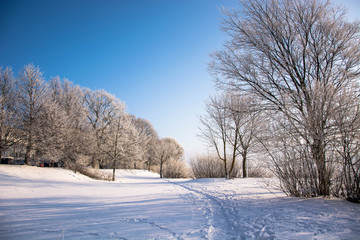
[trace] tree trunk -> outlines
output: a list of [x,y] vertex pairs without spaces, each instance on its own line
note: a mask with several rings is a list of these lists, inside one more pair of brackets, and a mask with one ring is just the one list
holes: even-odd
[[319,195],[328,196],[330,195],[330,178],[329,174],[327,170],[326,163],[325,158],[326,160],[324,149],[324,143],[320,140],[315,140],[314,143],[311,148],[312,152],[313,158],[317,166],[318,177],[319,185]]
[[242,155],[243,159],[242,163],[243,173],[243,178],[246,178],[247,176],[247,165],[246,167],[247,161],[247,152],[245,149]]
[[227,170],[227,164],[226,157],[224,161],[223,159],[224,163],[224,167],[225,179],[228,179],[229,177]]
[[27,144],[26,149],[25,160],[24,160],[26,165],[29,165],[29,163],[31,155],[31,145],[29,142],[28,145]]
[[[0,127],[0,139],[1,137],[0,142],[0,163],[1,165],[1,161],[3,150],[3,141],[4,143],[2,134],[2,130]],[[3,122],[2,120],[1,123]]]
[[236,159],[236,153],[237,145],[238,133],[238,129],[236,129],[235,137],[235,141],[233,146],[232,161],[231,166],[229,172],[229,179],[232,178],[232,174],[234,167]]
[[114,159],[113,164],[113,172],[112,181],[115,181],[115,168],[116,162]]
[[229,175],[229,179],[232,178],[233,178],[232,173],[234,169],[235,161],[236,163],[236,157],[234,153],[233,157],[230,169],[228,175]]
[[94,169],[98,169],[99,167],[99,162],[95,157],[94,155],[92,161],[92,166]]
[[3,154],[2,146],[0,146],[0,163],[1,165],[2,152]]
[[163,178],[163,161],[160,161],[160,178]]

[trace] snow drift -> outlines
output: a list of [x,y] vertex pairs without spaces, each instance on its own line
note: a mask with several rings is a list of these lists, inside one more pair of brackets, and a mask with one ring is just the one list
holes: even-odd
[[322,198],[306,199],[287,197],[278,189],[269,185],[268,180],[256,179],[238,179],[234,180],[212,179],[186,180],[162,179],[156,174],[141,170],[117,170],[118,181],[114,182],[102,182],[62,169],[0,165],[0,239],[174,239],[357,239],[360,235],[360,205],[348,202],[342,199],[326,199]]

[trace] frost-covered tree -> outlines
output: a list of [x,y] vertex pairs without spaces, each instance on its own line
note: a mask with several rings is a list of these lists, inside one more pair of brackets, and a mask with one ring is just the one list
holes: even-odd
[[69,126],[67,117],[66,113],[60,106],[57,101],[53,101],[47,95],[47,101],[44,102],[43,109],[41,116],[42,122],[41,128],[38,129],[39,133],[39,140],[36,149],[36,154],[42,158],[52,162],[57,162],[61,160],[64,151],[65,139],[66,132],[69,130]]
[[42,128],[42,146],[39,152],[43,157],[56,162],[61,161],[65,163],[65,165],[70,166],[74,164],[79,160],[84,160],[89,153],[89,146],[91,142],[91,137],[88,133],[90,129],[86,123],[86,110],[83,104],[83,93],[80,87],[75,85],[66,79],[65,78],[62,82],[59,77],[54,77],[49,83],[49,94],[48,94],[44,109],[43,118],[45,122]]
[[195,158],[190,159],[190,166],[192,171],[193,177],[198,178],[220,178],[225,177],[223,169],[223,165],[221,161],[219,161],[218,156],[215,154],[209,155],[211,154],[207,155],[200,155]]
[[177,159],[171,159],[170,161],[166,162],[163,168],[163,177],[168,178],[185,178],[189,177],[189,172],[188,167],[184,158],[181,158]]
[[8,68],[0,68],[0,158],[4,151],[15,144],[18,140],[16,136],[16,128],[18,127],[18,123],[16,113],[16,104],[17,94],[15,86],[15,80],[11,68],[7,67]]
[[116,98],[112,95],[103,90],[99,90],[95,91],[87,90],[84,96],[84,103],[87,110],[87,115],[88,123],[90,124],[95,146],[93,147],[92,156],[92,165],[95,169],[99,167],[99,162],[103,157],[102,151],[101,151],[104,140],[104,134],[107,129],[110,125],[116,114],[117,105],[116,104]]
[[[334,141],[332,144],[335,149],[335,153],[338,157],[338,168],[336,169],[334,174],[338,179],[336,186],[334,194],[339,195],[341,194],[345,196],[351,201],[360,202],[360,89],[358,85],[354,85],[347,89],[344,89],[343,93],[338,96],[338,105],[339,109],[334,117],[334,131],[336,132]],[[340,190],[339,192],[335,191]]]
[[164,139],[160,139],[156,140],[156,144],[153,145],[152,151],[152,155],[156,162],[159,164],[160,168],[160,178],[164,177],[163,176],[163,170],[164,164],[172,160],[176,161],[180,159],[183,155],[184,151],[183,149],[175,139],[171,138],[162,138]]
[[[327,154],[330,140],[333,136],[329,129],[332,124],[332,117],[337,110],[336,102],[337,96],[346,87],[357,81],[360,71],[359,24],[348,22],[346,18],[345,11],[341,8],[333,7],[329,1],[305,0],[286,0],[282,1],[274,0],[252,0],[243,2],[239,10],[225,11],[225,20],[223,28],[230,38],[223,51],[218,51],[213,54],[214,61],[210,66],[211,72],[215,74],[218,86],[224,88],[256,95],[260,98],[266,107],[283,116],[284,129],[290,130],[288,136],[295,136],[300,139],[304,148],[298,153],[286,151],[282,158],[286,161],[290,160],[296,162],[301,156],[300,164],[310,163],[315,173],[309,180],[315,188],[311,190],[313,195],[329,195],[331,183],[332,156]],[[301,188],[301,184],[297,184],[295,188]],[[288,143],[296,142],[295,138]]]
[[158,135],[156,131],[153,127],[150,121],[149,121],[145,119],[135,117],[137,116],[132,115],[132,121],[134,125],[137,130],[140,144],[140,149],[143,162],[147,167],[148,171],[154,163],[154,159],[152,158],[151,151],[152,145],[153,147],[154,140],[158,139]]
[[61,80],[57,76],[46,82],[39,68],[29,63],[14,81],[10,68],[0,68],[0,154],[16,142],[19,143],[19,148],[26,150],[25,163],[29,164],[30,159],[64,163],[64,167],[69,167],[75,170],[81,169],[87,172],[85,168],[91,163],[94,168],[99,168],[99,161],[104,166],[110,166],[114,169],[121,166],[128,168],[150,159],[155,162],[152,148],[154,139],[159,139],[156,132],[149,121],[136,117],[125,112],[125,104],[115,97],[103,90],[94,91],[78,87],[66,79]]
[[47,94],[47,87],[44,81],[42,72],[40,72],[40,69],[31,64],[25,66],[17,80],[17,87],[19,92],[18,99],[18,112],[21,123],[20,129],[22,134],[20,136],[21,140],[25,143],[26,152],[25,157],[25,163],[28,164],[30,159],[35,152],[37,144],[39,143],[41,138],[39,130],[42,128],[43,121],[42,116],[44,110],[45,98]]
[[138,131],[133,123],[131,116],[124,111],[125,105],[119,101],[118,101],[114,110],[114,114],[111,121],[110,125],[105,129],[103,137],[104,142],[101,146],[102,151],[106,154],[107,159],[109,159],[110,164],[113,170],[113,175],[112,180],[115,181],[115,169],[118,168],[121,163],[129,162],[133,162],[141,158],[142,154],[139,136]]

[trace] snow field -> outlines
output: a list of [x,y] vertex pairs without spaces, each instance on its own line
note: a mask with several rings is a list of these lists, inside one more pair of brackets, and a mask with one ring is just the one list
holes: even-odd
[[181,179],[162,179],[156,174],[140,170],[116,170],[117,181],[113,182],[97,181],[71,171],[62,169],[0,165],[0,239],[72,239],[360,239],[360,205],[348,202],[342,199],[326,199],[322,198],[306,199],[287,197],[280,191],[262,179],[237,179],[233,180],[215,179],[201,179],[197,180]]

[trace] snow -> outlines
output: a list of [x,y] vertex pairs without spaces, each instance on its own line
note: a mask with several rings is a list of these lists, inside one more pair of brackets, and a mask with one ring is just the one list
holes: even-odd
[[287,197],[267,179],[237,179],[233,180],[215,179],[160,179],[157,174],[141,170],[116,170],[116,182],[106,182],[94,180],[82,175],[63,169],[0,165],[0,239],[360,239],[360,205],[334,198],[322,198],[306,199]]

